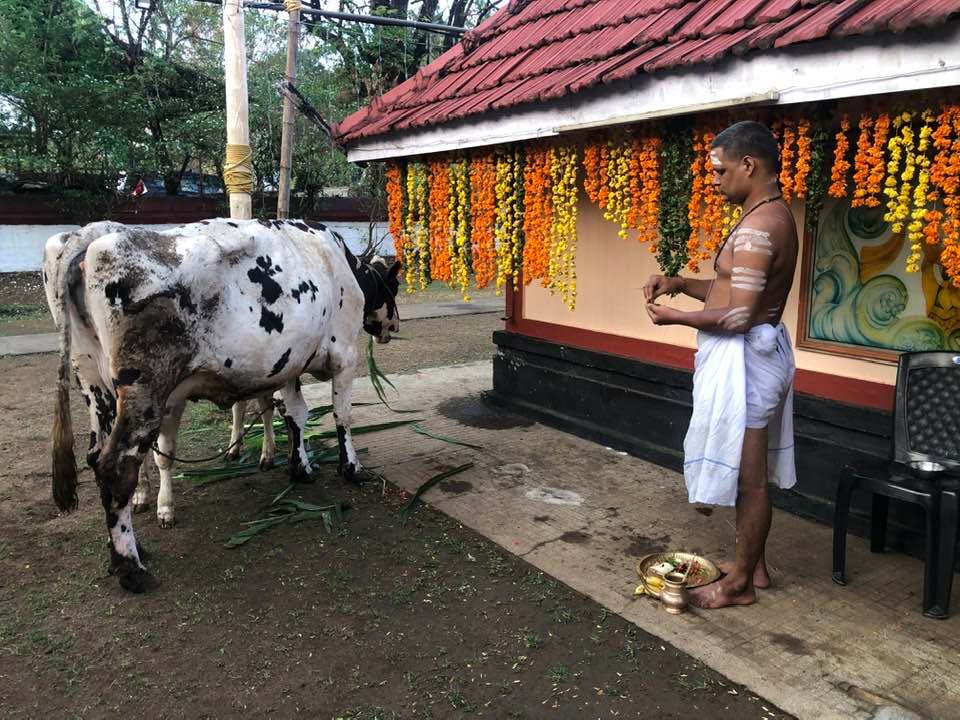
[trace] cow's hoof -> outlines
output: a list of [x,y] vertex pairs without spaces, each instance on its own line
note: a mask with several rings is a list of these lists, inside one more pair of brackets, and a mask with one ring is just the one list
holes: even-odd
[[115,572],[122,587],[126,590],[133,593],[139,594],[153,589],[159,585],[158,580],[148,571],[136,565],[133,561],[129,561],[129,564],[125,563],[119,568]]
[[267,471],[275,467],[275,462],[274,458],[261,458],[259,465],[260,471]]
[[109,572],[117,577],[121,585],[125,590],[135,593],[142,593],[155,587],[159,584],[156,578],[132,558],[121,556],[115,550],[112,543],[108,543],[111,559]]
[[149,486],[143,487],[142,481],[134,493],[131,501],[134,513],[141,513],[150,508],[149,490]]
[[158,507],[157,514],[158,523],[161,528],[166,529],[174,528],[175,520],[174,508],[170,506],[161,506],[163,507]]
[[316,480],[310,473],[301,469],[290,474],[291,482],[299,484],[312,484],[316,482]]
[[364,483],[377,481],[381,479],[379,475],[362,467],[358,467],[352,464],[348,464],[340,470],[342,476],[345,481],[352,484],[359,485]]
[[234,462],[238,460],[240,456],[240,446],[232,449],[225,454],[225,459],[230,462]]

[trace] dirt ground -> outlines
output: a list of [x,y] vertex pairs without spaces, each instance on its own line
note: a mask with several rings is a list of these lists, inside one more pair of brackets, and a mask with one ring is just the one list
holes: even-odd
[[[151,513],[137,516],[137,530],[161,586],[145,596],[127,595],[106,572],[106,539],[91,471],[81,473],[80,510],[61,518],[49,498],[48,445],[56,360],[54,355],[1,358],[0,406],[9,420],[0,445],[5,460],[0,470],[0,702],[4,717],[114,717],[119,710],[132,716],[189,718],[291,716],[361,720],[413,718],[690,718],[760,718],[785,716],[773,706],[553,580],[446,517],[421,506],[403,526],[400,509],[407,499],[390,486],[344,487],[329,464],[319,467],[316,484],[297,487],[287,496],[322,505],[337,500],[350,508],[329,534],[318,520],[281,526],[239,548],[225,549],[224,542],[288,486],[282,469],[202,486],[181,479],[176,486],[177,526],[161,531]],[[410,322],[402,331],[411,344],[391,343],[377,357],[382,368],[397,371],[410,361],[387,352],[418,349],[420,364],[440,364],[431,351],[445,334],[462,347],[465,321],[479,322],[474,353],[490,353],[491,316]],[[199,403],[187,418],[178,454],[194,458],[224,445],[226,414]],[[81,397],[72,397],[78,448],[83,448],[87,429]],[[360,449],[376,442],[376,433],[357,437]],[[455,476],[441,484],[441,491],[457,492]]]

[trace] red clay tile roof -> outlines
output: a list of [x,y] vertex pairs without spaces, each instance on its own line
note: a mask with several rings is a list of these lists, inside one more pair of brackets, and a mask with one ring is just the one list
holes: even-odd
[[571,95],[592,86],[675,67],[714,62],[726,56],[827,38],[900,31],[913,27],[938,25],[960,10],[960,0],[511,0],[510,4],[463,37],[463,41],[410,78],[338,124],[333,132],[342,144],[391,132],[431,126],[481,113]]

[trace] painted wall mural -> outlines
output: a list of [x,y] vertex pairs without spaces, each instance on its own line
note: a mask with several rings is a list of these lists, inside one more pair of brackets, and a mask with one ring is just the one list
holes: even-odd
[[906,273],[905,262],[911,251],[903,233],[894,234],[883,218],[884,212],[880,207],[851,207],[848,200],[826,202],[817,234],[808,319],[808,336],[812,339],[890,350],[960,350],[960,289],[952,284],[939,260],[940,248],[925,244],[920,273]]

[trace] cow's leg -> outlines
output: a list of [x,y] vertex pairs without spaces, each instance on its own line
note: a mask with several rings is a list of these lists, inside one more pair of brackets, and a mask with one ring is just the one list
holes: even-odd
[[308,410],[300,389],[298,380],[295,379],[283,387],[282,394],[286,414],[284,416],[288,433],[290,473],[293,482],[313,482],[311,475],[311,469],[304,440],[304,434],[308,414]]
[[332,377],[332,401],[338,440],[339,454],[339,470],[344,479],[349,482],[354,483],[359,481],[362,469],[353,444],[350,430],[352,421],[352,396],[354,373],[354,365],[346,365]]
[[236,461],[240,456],[243,449],[243,443],[241,439],[245,425],[246,405],[246,401],[237,401],[232,407],[232,422],[231,435],[229,449],[226,455],[226,459],[230,461]]
[[141,465],[137,487],[133,497],[133,513],[140,513],[146,511],[150,505],[150,496],[151,486],[148,468],[148,462],[145,460]]
[[174,502],[172,482],[172,471],[176,447],[177,433],[186,403],[181,402],[173,407],[168,406],[160,427],[160,431],[157,442],[157,446],[160,452],[154,452],[154,458],[160,473],[160,486],[157,501],[157,519],[161,528],[172,528],[175,523]]
[[142,387],[120,387],[118,394],[116,422],[95,465],[95,472],[105,513],[109,539],[112,572],[118,576],[121,586],[132,592],[144,592],[156,582],[142,562],[142,552],[137,542],[132,523],[133,495],[137,485],[140,467],[147,451],[158,433],[162,408],[161,404],[151,399]]
[[260,470],[267,470],[273,468],[276,454],[276,445],[273,424],[273,402],[272,395],[265,395],[258,398],[258,405],[261,413],[260,417],[264,428],[264,434],[261,454],[260,465]]

